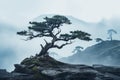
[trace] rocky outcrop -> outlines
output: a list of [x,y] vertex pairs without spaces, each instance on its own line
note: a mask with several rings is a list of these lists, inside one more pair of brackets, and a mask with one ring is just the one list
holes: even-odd
[[[24,73],[26,77],[27,76],[30,76],[30,79],[28,80],[32,79],[30,80],[120,80],[120,67],[109,66],[99,65],[88,66],[86,65],[76,65],[68,64],[57,61],[54,59],[48,56],[43,57],[35,56],[36,57],[28,58],[24,59],[21,63],[22,64],[16,64],[15,66],[15,70],[11,73],[19,73],[23,75]],[[24,75],[23,78],[24,80]]]
[[12,73],[7,72],[5,69],[0,69],[0,80],[33,80],[33,76],[29,74],[21,73],[12,72]]
[[[82,65],[76,65],[68,64],[57,61],[54,59],[48,56],[43,57],[35,56],[36,57],[28,58],[24,59],[21,63],[22,64],[15,64],[15,69],[14,71],[10,73],[11,77],[7,77],[7,79],[0,79],[1,80],[120,80],[120,67],[111,66],[97,65],[97,64],[92,66]],[[3,73],[2,74],[3,76]]]
[[4,69],[0,69],[0,80],[7,80],[13,77],[12,76],[10,73],[9,73]]

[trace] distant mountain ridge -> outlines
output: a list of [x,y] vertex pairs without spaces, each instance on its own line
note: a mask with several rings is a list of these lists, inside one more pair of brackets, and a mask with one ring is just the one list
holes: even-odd
[[87,48],[83,51],[79,53],[75,53],[75,54],[66,58],[62,58],[61,60],[65,62],[66,62],[70,63],[68,62],[76,63],[81,64],[79,63],[94,64],[100,64],[115,65],[120,65],[119,60],[120,62],[120,41],[116,40],[112,40],[114,41],[104,41],[100,43],[94,45]]
[[[88,23],[84,21],[74,17],[69,15],[62,15],[65,16],[69,19],[70,19],[72,23],[76,23],[77,22],[83,24],[88,24]],[[55,15],[59,15],[57,14],[44,14],[46,15],[41,15],[33,19],[33,21],[43,21],[44,20],[43,17],[44,19],[47,15],[47,17],[51,17]]]

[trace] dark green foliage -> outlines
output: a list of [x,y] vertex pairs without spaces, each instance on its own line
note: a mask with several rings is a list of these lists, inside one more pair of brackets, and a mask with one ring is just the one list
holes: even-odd
[[81,53],[81,49],[85,49],[84,48],[80,46],[76,46],[74,50],[72,52],[76,54],[79,53]]
[[109,38],[112,42],[113,38],[113,34],[117,34],[117,31],[113,29],[109,29],[108,32],[109,35],[108,40]]
[[104,41],[104,40],[100,38],[96,38],[96,40],[95,38],[96,42],[100,42]]
[[27,31],[23,30],[25,31],[17,32],[17,34],[22,35],[26,35],[27,33]]
[[78,31],[70,31],[70,34],[61,34],[60,37],[61,38],[67,41],[71,39],[72,40],[77,38],[83,40],[89,41],[93,39],[90,38],[91,35],[82,31],[76,30]]
[[77,30],[78,31],[73,31],[69,32],[72,33],[72,37],[74,38],[78,38],[79,39],[88,41],[92,40],[90,37],[91,35],[85,32]]
[[[67,17],[59,15],[56,15],[50,18],[46,17],[45,17],[43,22],[28,22],[32,25],[28,27],[28,31],[24,31],[26,30],[22,31],[16,33],[23,36],[28,36],[26,40],[30,40],[37,37],[51,37],[52,39],[53,40],[49,43],[45,40],[44,40],[46,43],[46,45],[44,46],[41,44],[42,49],[40,53],[39,52],[39,56],[43,55],[47,55],[48,54],[48,50],[52,48],[56,48],[60,49],[66,45],[70,44],[73,42],[71,41],[77,38],[83,40],[88,41],[93,40],[90,37],[91,35],[85,32],[79,30],[75,31],[70,31],[70,33],[62,34],[61,35],[61,31],[60,27],[64,25],[65,24],[66,24],[70,25],[71,23],[69,19]],[[59,46],[60,45],[58,45],[54,43],[58,41],[64,41],[65,43]]]
[[[30,66],[32,67],[28,67],[33,69],[33,70],[37,69],[37,66],[43,67],[48,67],[46,68],[51,67],[58,67],[60,65],[64,65],[64,63],[57,61],[52,58],[48,56],[43,57],[45,58],[38,57],[40,56],[36,56],[32,58],[27,58],[22,61],[21,64],[23,65]],[[46,66],[44,66],[44,65],[45,65]]]

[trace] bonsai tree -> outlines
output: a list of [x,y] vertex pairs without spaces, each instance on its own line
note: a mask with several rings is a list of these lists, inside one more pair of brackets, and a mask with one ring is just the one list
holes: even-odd
[[82,51],[80,50],[84,48],[80,46],[76,46],[74,50],[71,52],[76,53],[80,53]]
[[112,42],[113,38],[113,34],[117,34],[117,31],[113,29],[109,29],[108,32],[109,35],[108,40],[109,38]]
[[96,42],[103,42],[104,40],[100,38],[96,38],[96,40],[95,38]]
[[[70,25],[71,23],[69,19],[67,17],[59,15],[56,15],[52,17],[46,17],[45,16],[44,21],[40,22],[30,22],[28,23],[32,25],[28,27],[28,30],[24,30],[24,31],[17,32],[18,35],[27,36],[26,41],[31,40],[38,37],[40,38],[45,37],[43,38],[48,37],[50,37],[52,39],[51,42],[48,42],[45,38],[44,40],[46,44],[45,45],[41,44],[40,45],[42,49],[41,50],[39,54],[37,55],[39,56],[43,56],[48,55],[48,50],[52,48],[56,48],[60,49],[69,44],[72,44],[72,41],[78,38],[79,39],[87,41],[93,40],[90,37],[91,35],[85,32],[78,30],[74,31],[70,31],[69,33],[62,34],[61,32],[61,28],[59,28],[65,24]],[[62,41],[63,44],[59,45],[55,43],[59,41]]]

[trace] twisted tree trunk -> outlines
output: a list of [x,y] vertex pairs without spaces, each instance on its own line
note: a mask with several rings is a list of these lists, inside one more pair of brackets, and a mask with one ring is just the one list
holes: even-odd
[[43,56],[48,55],[48,51],[51,47],[52,49],[53,44],[52,46],[52,43],[49,43],[44,46],[44,48],[41,44],[42,48],[42,50],[40,52],[38,56],[42,56],[43,54]]

